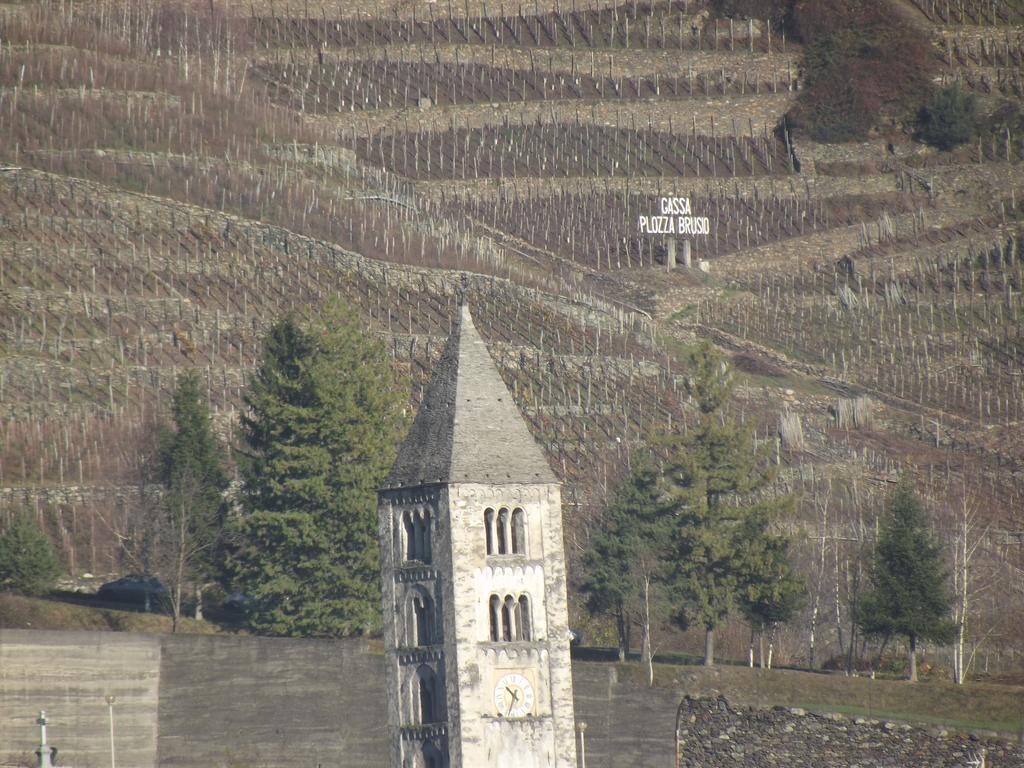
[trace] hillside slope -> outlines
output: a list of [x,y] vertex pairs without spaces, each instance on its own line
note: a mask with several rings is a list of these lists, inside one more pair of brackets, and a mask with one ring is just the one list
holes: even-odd
[[[58,543],[70,571],[115,572],[124,568],[117,541],[132,528],[140,461],[178,370],[198,367],[205,379],[221,433],[232,440],[246,377],[258,359],[261,330],[284,311],[315,312],[327,295],[342,295],[412,374],[412,407],[451,326],[458,291],[465,282],[481,332],[566,489],[570,561],[576,562],[604,499],[635,451],[661,429],[684,429],[689,418],[682,353],[703,336],[729,350],[742,376],[737,410],[776,451],[785,488],[798,492],[795,554],[812,587],[803,623],[779,637],[780,655],[808,661],[807,625],[819,628],[817,661],[841,647],[874,516],[899,471],[914,472],[952,546],[963,498],[975,504],[983,533],[984,577],[1008,589],[978,593],[971,611],[994,661],[1017,648],[1024,597],[1021,511],[1024,400],[1019,148],[996,137],[942,156],[885,136],[865,145],[814,145],[774,131],[800,87],[800,48],[759,20],[714,19],[704,1],[648,3],[399,9],[372,13],[363,5],[229,4],[187,8],[174,4],[0,5],[0,431],[0,524],[18,506],[34,509]],[[921,17],[933,27],[944,78],[960,77],[985,98],[1019,99],[1021,59],[1011,20],[968,25]],[[639,234],[637,217],[655,213],[664,196],[687,197],[712,226],[707,236],[690,238],[695,269],[665,269],[670,238],[681,261],[684,239]],[[745,629],[736,628],[732,652],[742,653]]]

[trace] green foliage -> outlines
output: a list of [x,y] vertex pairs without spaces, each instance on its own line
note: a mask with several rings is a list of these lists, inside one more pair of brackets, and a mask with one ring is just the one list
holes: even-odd
[[366,334],[352,314],[333,303],[326,309],[321,324],[307,329],[290,316],[272,325],[264,342],[264,358],[245,400],[251,411],[242,421],[247,452],[243,466],[242,514],[236,525],[236,549],[230,559],[236,585],[251,597],[250,622],[255,630],[273,635],[338,636],[372,631],[379,626],[380,596],[375,511],[376,491],[390,467],[405,420],[402,408],[407,399],[383,346]]
[[923,141],[942,150],[949,150],[967,141],[973,137],[977,129],[976,101],[973,95],[962,90],[957,83],[936,92],[926,105],[921,110],[919,120],[920,137]]
[[171,406],[173,429],[162,429],[157,456],[158,479],[165,489],[159,513],[167,517],[162,533],[172,539],[171,546],[176,550],[174,560],[183,560],[185,579],[200,581],[214,579],[219,573],[219,547],[224,521],[224,494],[229,482],[224,466],[224,450],[213,433],[208,405],[198,374],[190,370],[178,378]]
[[767,534],[767,522],[758,515],[748,521],[749,530],[743,535],[750,548],[744,584],[738,599],[740,610],[753,627],[762,632],[774,625],[788,621],[803,604],[806,594],[806,586],[804,580],[793,572],[789,559],[788,541],[785,537]]
[[802,130],[818,141],[839,142],[864,139],[882,116],[899,117],[912,116],[930,89],[930,75],[935,67],[927,37],[911,25],[904,23],[884,0],[798,0],[793,7],[791,17],[797,37],[805,43],[803,84],[797,102],[787,115],[786,126]]
[[759,20],[768,19],[774,24],[781,25],[785,20],[793,4],[793,0],[713,0],[712,7],[716,16],[723,18],[736,18],[745,19],[750,18]]
[[[683,627],[699,626],[711,633],[732,610],[742,605],[764,612],[766,620],[787,615],[794,587],[787,569],[785,540],[768,534],[769,523],[791,502],[788,498],[777,499],[765,494],[774,478],[773,468],[765,453],[752,448],[752,435],[723,412],[732,388],[731,372],[715,349],[705,342],[692,356],[694,375],[690,388],[700,411],[699,423],[684,436],[676,435],[666,438],[665,488],[675,512],[672,581],[676,623]],[[783,575],[786,584],[774,591],[770,582]]]
[[[998,148],[994,154],[1001,159],[1005,159],[1007,140],[1009,138],[1011,161],[1017,161],[1024,156],[1024,109],[1019,101],[1006,99],[1001,100],[989,116],[981,122],[979,133],[985,137],[983,145],[989,148],[994,146]],[[1018,196],[1017,201],[1018,211],[1008,211],[1008,215],[1020,216],[1021,202]]]
[[860,601],[858,623],[865,634],[877,636],[901,635],[907,637],[913,647],[918,639],[946,642],[952,637],[954,626],[949,616],[952,603],[948,575],[944,569],[939,546],[930,533],[923,508],[912,488],[907,484],[902,484],[893,495],[881,524],[873,558],[870,588]]
[[732,370],[706,341],[694,352],[689,355],[689,363],[693,370],[693,375],[687,380],[687,390],[696,402],[698,408],[702,414],[710,414],[718,411],[726,405],[731,395],[734,383]]
[[11,524],[0,538],[0,591],[11,591],[29,595],[40,595],[50,590],[62,572],[62,568],[47,537],[26,512],[15,515]]
[[671,512],[659,488],[659,475],[649,456],[640,456],[634,459],[632,472],[620,487],[605,513],[601,526],[594,531],[590,539],[590,546],[584,556],[585,579],[582,585],[588,608],[593,614],[611,614],[616,619],[620,652],[624,655],[628,650],[628,626],[631,621],[642,620],[644,580],[657,580],[664,577],[672,523]]

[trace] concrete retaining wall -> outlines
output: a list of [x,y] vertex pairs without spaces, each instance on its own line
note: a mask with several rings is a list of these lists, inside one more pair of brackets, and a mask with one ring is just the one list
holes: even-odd
[[[49,741],[60,748],[60,765],[72,768],[104,768],[110,765],[110,725],[105,697],[113,694],[117,768],[185,768],[368,767],[388,764],[382,656],[364,641],[298,640],[229,636],[171,636],[109,633],[0,630],[0,768],[34,766],[38,710],[46,709],[50,720]],[[678,714],[681,765],[708,768],[814,767],[824,765],[893,768],[909,766],[963,766],[984,748],[989,768],[1024,766],[1022,745],[877,721],[807,714],[799,710],[734,708],[721,698],[688,699],[683,685],[704,686],[684,675],[674,687],[650,689],[619,681],[614,664],[574,661],[572,669],[577,722],[584,722],[587,768],[674,768]]]
[[45,709],[51,722],[48,741],[60,749],[60,764],[81,768],[97,768],[110,765],[110,729],[106,696],[114,695],[115,740],[119,765],[125,768],[156,765],[157,759],[157,736],[160,682],[161,636],[94,632],[57,632],[0,629],[0,765],[35,765],[31,753],[38,745],[37,712]]
[[585,743],[587,768],[675,768],[674,742],[678,704],[683,695],[683,691],[666,688],[645,688],[618,682],[616,667],[609,664],[576,661],[573,665],[574,691],[577,723],[586,722]]
[[365,643],[220,636],[164,636],[162,642],[157,749],[157,765],[178,767],[211,766],[258,768],[264,766],[384,766],[387,759],[382,657],[368,652]]
[[[44,708],[50,718],[49,741],[61,749],[60,764],[76,768],[102,768],[110,764],[108,711],[104,696],[114,695],[115,743],[118,768],[146,768],[157,765],[179,768],[270,768],[274,766],[385,766],[387,761],[382,657],[360,641],[323,641],[224,636],[170,636],[89,632],[0,630],[0,766],[32,765],[31,754],[38,742],[37,713]],[[613,667],[598,663],[574,662],[573,672],[578,719],[587,721],[587,766],[619,766],[626,755],[634,766],[673,766],[675,715],[681,692],[657,689],[650,691],[617,683]]]

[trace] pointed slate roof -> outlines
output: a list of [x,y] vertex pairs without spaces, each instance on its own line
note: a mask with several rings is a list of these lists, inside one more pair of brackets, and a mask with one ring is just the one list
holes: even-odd
[[458,326],[449,339],[428,386],[416,417],[387,480],[388,487],[464,482],[503,484],[510,483],[555,483],[559,482],[526,424],[473,323],[468,306],[462,304]]

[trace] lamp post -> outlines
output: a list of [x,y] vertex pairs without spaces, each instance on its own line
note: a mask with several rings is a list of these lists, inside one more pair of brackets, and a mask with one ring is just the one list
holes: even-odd
[[114,730],[114,719],[113,708],[117,698],[113,695],[108,695],[104,698],[108,706],[109,720],[110,743],[111,763],[111,768],[116,768]]
[[38,768],[53,768],[51,748],[47,744],[46,726],[48,722],[45,711],[40,711],[38,719],[36,721],[40,728],[40,745],[36,753],[38,760]]
[[587,728],[587,724],[584,720],[577,723],[577,729],[579,736],[579,745],[578,756],[579,768],[586,768],[585,743],[585,733]]

